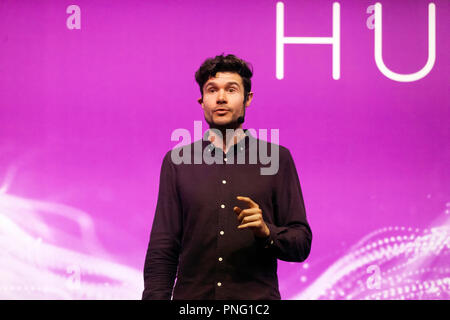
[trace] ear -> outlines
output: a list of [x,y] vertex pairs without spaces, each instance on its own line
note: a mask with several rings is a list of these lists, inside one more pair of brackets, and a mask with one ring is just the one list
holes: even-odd
[[253,92],[249,92],[248,95],[247,100],[245,106],[246,107],[248,107],[250,104],[253,98],[254,93]]
[[200,98],[199,97],[197,101],[201,106],[203,110],[204,108],[203,99],[201,97]]

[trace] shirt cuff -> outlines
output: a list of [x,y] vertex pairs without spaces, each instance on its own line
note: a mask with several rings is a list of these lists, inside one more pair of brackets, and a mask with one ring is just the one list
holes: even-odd
[[268,237],[261,238],[257,237],[255,237],[257,243],[259,247],[266,249],[268,249],[274,246],[274,236],[276,235],[275,226],[269,223],[266,223],[267,227],[268,226],[270,233]]

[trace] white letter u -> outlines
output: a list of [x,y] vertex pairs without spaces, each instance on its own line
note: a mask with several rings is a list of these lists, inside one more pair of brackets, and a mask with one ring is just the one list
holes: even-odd
[[375,3],[375,62],[380,71],[388,78],[395,81],[404,82],[411,82],[416,81],[426,76],[433,68],[436,58],[436,24],[435,3],[429,3],[428,8],[428,59],[424,67],[420,70],[414,73],[408,74],[402,74],[396,73],[387,68],[383,61],[382,54],[382,7],[381,3]]

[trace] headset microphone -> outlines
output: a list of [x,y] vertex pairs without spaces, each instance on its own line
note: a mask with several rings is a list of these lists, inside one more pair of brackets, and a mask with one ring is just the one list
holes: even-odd
[[246,94],[244,101],[243,107],[244,111],[243,110],[243,115],[238,117],[237,122],[240,124],[244,123],[245,119],[245,112],[246,108],[245,106],[247,99],[248,96]]
[[239,117],[238,116],[237,122],[240,124],[244,123],[245,119],[245,109],[244,111],[244,115]]

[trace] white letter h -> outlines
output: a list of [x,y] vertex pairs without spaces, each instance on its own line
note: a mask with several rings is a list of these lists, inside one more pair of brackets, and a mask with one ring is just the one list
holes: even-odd
[[333,24],[332,37],[284,37],[284,6],[283,2],[278,2],[276,6],[276,78],[281,80],[284,76],[284,44],[332,44],[332,75],[333,79],[338,80],[340,77],[340,5],[337,1],[333,3]]

